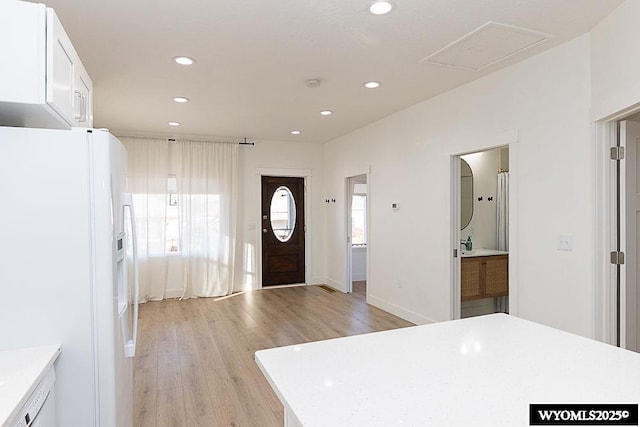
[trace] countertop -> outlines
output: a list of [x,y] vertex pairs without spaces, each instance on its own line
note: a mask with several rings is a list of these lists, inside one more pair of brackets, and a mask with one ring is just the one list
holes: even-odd
[[529,403],[640,403],[640,354],[504,314],[477,317],[258,351],[255,356],[258,365],[283,404],[290,424],[309,426],[486,426],[529,425]]
[[19,410],[25,403],[48,370],[53,364],[60,353],[60,346],[42,346],[21,349],[0,351],[0,426],[4,425],[15,416],[15,412]]
[[494,255],[506,255],[509,253],[506,251],[497,250],[489,249],[485,249],[482,248],[469,251],[464,250],[460,253],[462,258],[473,257],[496,256]]

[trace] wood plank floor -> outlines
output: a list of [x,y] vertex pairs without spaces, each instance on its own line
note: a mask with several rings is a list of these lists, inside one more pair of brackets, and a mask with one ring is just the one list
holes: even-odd
[[181,301],[173,300],[145,303],[140,307],[139,340],[134,370],[134,407],[135,425],[159,427],[170,426],[257,426],[262,427],[283,426],[283,408],[254,361],[255,350],[410,326],[412,324],[366,304],[363,283],[357,283],[351,295],[315,286],[278,288],[237,294],[224,298],[204,298]]

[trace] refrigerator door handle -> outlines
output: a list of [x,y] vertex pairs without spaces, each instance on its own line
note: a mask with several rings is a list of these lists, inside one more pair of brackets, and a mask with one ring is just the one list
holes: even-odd
[[132,237],[131,235],[132,248],[133,268],[134,291],[133,314],[132,338],[125,343],[125,356],[131,358],[135,356],[135,352],[137,340],[139,297],[139,281],[137,249],[137,237],[135,225],[135,214],[132,195],[131,193],[123,193],[121,199],[123,210],[127,208],[129,209],[129,214]]

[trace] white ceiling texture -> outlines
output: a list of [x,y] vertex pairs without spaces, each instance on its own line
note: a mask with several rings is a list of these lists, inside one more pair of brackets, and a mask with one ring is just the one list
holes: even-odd
[[[380,17],[369,13],[367,0],[44,0],[58,14],[94,82],[94,126],[110,128],[120,134],[139,135],[246,138],[256,140],[326,142],[397,111],[550,48],[586,32],[618,5],[621,0],[392,0],[393,11]],[[185,54],[198,61],[192,66],[179,66],[172,59]],[[371,80],[382,82],[378,89],[367,89],[362,84]],[[312,78],[321,81],[318,87],[308,87],[306,82]],[[172,99],[177,96],[190,98],[188,103],[176,103]],[[320,115],[321,109],[334,111],[329,117]],[[169,120],[182,123],[180,127],[168,127]],[[457,49],[442,49],[458,40]],[[292,135],[290,130],[301,130],[300,135]]]

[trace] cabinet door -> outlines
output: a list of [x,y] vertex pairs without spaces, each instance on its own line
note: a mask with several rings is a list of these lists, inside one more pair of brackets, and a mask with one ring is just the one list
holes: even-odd
[[485,264],[485,295],[488,297],[504,296],[508,295],[508,255],[503,256],[496,256],[486,257]]
[[25,2],[11,1],[0,1],[0,56],[2,60],[0,67],[0,103],[18,103],[22,104],[43,103],[45,94],[45,43],[46,37],[45,33],[46,11],[45,5]]
[[481,275],[481,262],[476,258],[462,258],[461,263],[461,301],[483,298],[483,293]]
[[47,103],[71,125],[75,125],[74,110],[74,71],[75,63],[78,57],[69,39],[60,22],[52,9],[47,9],[47,75],[46,79],[47,95],[46,99]]
[[77,63],[75,67],[74,102],[74,112],[75,126],[84,127],[93,127],[92,100],[92,82],[88,74],[81,63]]

